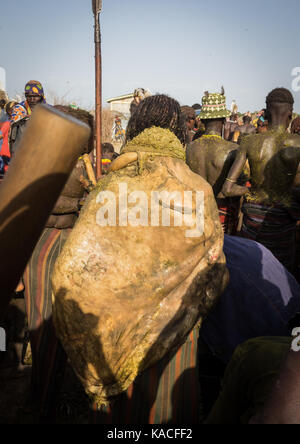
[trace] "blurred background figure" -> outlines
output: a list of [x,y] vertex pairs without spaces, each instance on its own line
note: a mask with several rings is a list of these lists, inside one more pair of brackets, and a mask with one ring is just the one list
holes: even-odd
[[190,143],[193,139],[195,135],[196,131],[196,112],[194,108],[186,105],[185,106],[181,106],[181,112],[183,113],[188,133],[188,143]]
[[233,141],[234,135],[235,132],[239,130],[238,119],[238,115],[236,114],[232,114],[228,120],[227,119],[224,125],[224,139],[228,141]]
[[251,124],[251,117],[247,114],[243,116],[242,121],[243,119],[243,124],[239,126],[236,132],[238,132],[238,134],[236,136],[237,143],[240,144],[242,137],[252,134],[256,134],[257,131],[256,130],[255,126]]
[[35,106],[39,103],[46,103],[46,100],[44,94],[44,90],[40,82],[35,80],[30,80],[25,86],[25,96],[26,100],[20,103],[26,110],[28,115],[30,116]]
[[198,117],[201,111],[202,107],[200,104],[196,103],[192,105],[192,107],[195,111],[196,113],[196,117]]
[[132,116],[135,111],[140,102],[146,98],[152,95],[151,92],[143,88],[136,88],[134,92],[134,98],[130,106],[130,112]]
[[114,150],[114,146],[110,143],[103,143],[101,144],[102,148],[102,174],[108,174],[110,165],[113,160],[117,157],[118,157],[118,152],[117,154]]
[[125,142],[125,129],[123,129],[122,124],[121,118],[118,116],[115,117],[115,122],[113,130],[113,136],[115,142],[120,143],[123,145]]
[[1,128],[1,124],[8,120],[8,117],[5,110],[6,102],[7,104],[8,98],[6,92],[2,90],[0,90],[0,130]]
[[233,100],[231,106],[230,110],[231,110],[232,115],[237,114],[238,112],[238,107],[235,100]]
[[292,134],[296,134],[300,135],[300,117],[296,117],[298,118],[294,119],[291,125],[291,132]]

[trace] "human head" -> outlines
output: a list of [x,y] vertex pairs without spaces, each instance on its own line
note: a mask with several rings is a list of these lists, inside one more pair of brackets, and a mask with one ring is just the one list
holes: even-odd
[[291,126],[291,133],[294,134],[299,134],[300,136],[300,117],[298,117],[294,119]]
[[226,100],[224,88],[222,86],[221,93],[210,93],[206,91],[202,99],[202,106],[201,111],[199,117],[202,121],[207,120],[223,119],[225,120],[230,114],[226,107]]
[[182,106],[181,108],[181,112],[182,112],[185,118],[186,124],[189,131],[193,130],[195,127],[196,113],[194,108],[192,107],[186,106]]
[[266,116],[270,123],[271,127],[277,127],[282,126],[287,129],[292,119],[294,99],[290,91],[284,88],[276,88],[267,95],[266,102],[267,108],[266,112],[267,116]]
[[101,144],[102,152],[102,158],[108,159],[112,160],[113,158],[114,152],[114,148],[112,144],[110,143],[103,143]]
[[195,111],[200,110],[201,110],[202,106],[200,104],[196,103],[192,105],[192,107]]
[[250,124],[251,122],[251,117],[249,115],[245,115],[244,117],[243,115],[243,123],[246,124]]
[[131,140],[146,129],[153,127],[159,127],[168,129],[175,134],[183,145],[186,145],[187,141],[187,132],[183,114],[182,114],[179,103],[175,100],[166,95],[157,94],[146,98],[140,103],[135,112],[131,117],[128,123],[126,134],[127,141]]
[[90,127],[91,131],[90,139],[89,140],[82,153],[83,154],[87,153],[88,154],[93,150],[94,146],[94,118],[88,111],[78,108],[79,109],[74,109],[69,106],[57,105],[53,106],[59,111],[67,114],[71,116],[76,119],[77,119],[86,124]]
[[196,115],[196,117],[198,117],[201,111],[202,107],[200,104],[196,103],[192,105],[192,107],[195,111]]
[[21,120],[27,116],[27,113],[25,108],[20,104],[15,101],[10,101],[12,102],[8,102],[5,109],[9,117],[9,120],[12,122],[17,122],[20,120]]
[[224,88],[222,86],[221,93],[213,93],[205,92],[204,96],[202,99],[202,108],[199,117],[203,123],[205,127],[205,132],[208,133],[213,132],[221,135],[223,126],[227,117],[230,116],[230,111],[227,110],[226,105],[226,100]]
[[9,117],[10,115],[11,117],[12,110],[15,105],[17,105],[17,102],[15,101],[11,101],[7,102],[5,106],[5,110]]
[[7,102],[8,98],[6,92],[4,90],[0,90],[0,109],[4,109],[5,106]]
[[145,92],[146,92],[144,88],[138,88],[134,90],[134,99],[137,104],[138,104],[143,100],[145,99]]
[[46,103],[45,99],[43,87],[39,81],[31,80],[25,85],[25,94],[26,100],[31,110],[33,110],[35,106],[39,103],[43,102]]

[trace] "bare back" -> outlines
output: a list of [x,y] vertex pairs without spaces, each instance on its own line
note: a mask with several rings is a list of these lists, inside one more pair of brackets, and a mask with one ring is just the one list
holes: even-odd
[[221,138],[216,136],[202,136],[201,138],[188,145],[187,150],[187,163],[193,172],[198,174],[202,177],[212,186],[215,197],[224,197],[221,191],[224,182],[235,159],[237,148],[236,144],[228,142]]
[[252,193],[258,200],[272,203],[288,201],[290,199],[292,187],[295,185],[295,179],[299,165],[300,157],[300,136],[296,135],[292,135],[282,132],[269,131],[269,132],[248,137],[242,140],[240,150],[245,153],[248,159],[251,173]]

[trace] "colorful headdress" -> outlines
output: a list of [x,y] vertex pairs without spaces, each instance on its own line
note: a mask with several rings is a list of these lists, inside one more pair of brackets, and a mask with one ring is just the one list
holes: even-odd
[[17,104],[13,106],[11,114],[10,121],[15,122],[16,122],[22,119],[27,116],[27,114],[26,110],[22,105],[18,104]]
[[202,108],[199,117],[202,120],[225,118],[230,116],[231,112],[227,110],[226,105],[226,99],[223,88],[221,93],[210,93],[206,92],[202,100]]
[[43,102],[46,103],[44,92],[43,88],[40,82],[34,80],[30,80],[25,86],[25,95],[29,93],[36,94],[43,98]]

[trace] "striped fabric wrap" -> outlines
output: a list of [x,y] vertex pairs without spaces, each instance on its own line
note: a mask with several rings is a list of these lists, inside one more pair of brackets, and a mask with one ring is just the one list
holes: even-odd
[[278,204],[269,205],[261,203],[255,203],[244,201],[242,209],[244,217],[241,233],[242,237],[254,240],[260,243],[270,250],[274,255],[289,271],[293,272],[295,265],[296,241],[296,228],[297,220],[300,220],[300,206],[297,202],[293,201],[289,207]]
[[170,353],[157,363],[138,376],[128,390],[114,399],[109,406],[103,406],[99,409],[94,404],[91,421],[95,424],[199,424],[200,413],[199,409],[200,391],[198,379],[197,344],[199,333],[198,325],[190,334],[185,343],[174,353]]
[[66,360],[66,355],[59,341],[56,336],[52,319],[52,297],[51,278],[54,264],[71,230],[70,229],[60,230],[52,228],[45,228],[37,244],[25,271],[24,277],[25,289],[25,300],[32,353],[32,401],[36,406],[41,415],[47,415],[55,409],[56,395],[62,382]]
[[239,211],[239,200],[227,199],[220,199],[216,198],[217,203],[219,212],[219,218],[222,225],[223,230],[224,234],[235,235],[237,230]]

